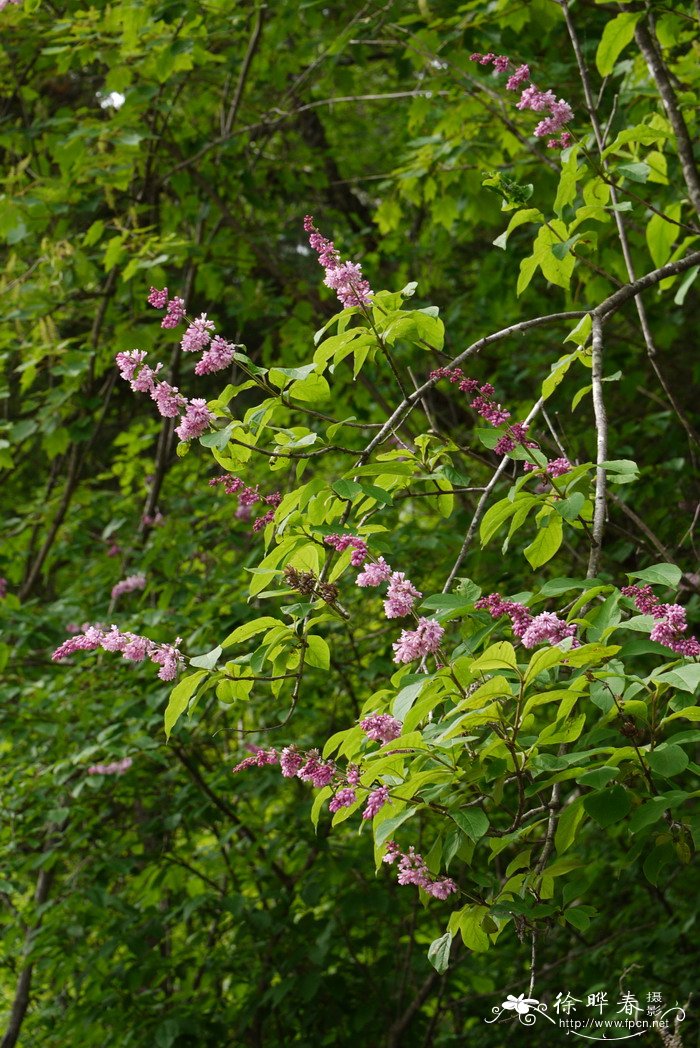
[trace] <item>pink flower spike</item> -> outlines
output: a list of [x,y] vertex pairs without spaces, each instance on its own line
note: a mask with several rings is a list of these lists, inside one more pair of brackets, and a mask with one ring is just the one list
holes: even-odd
[[139,590],[144,590],[146,585],[146,577],[142,574],[135,574],[125,578],[116,584],[112,589],[111,594],[112,599],[115,600],[123,594]]
[[365,718],[360,722],[360,726],[363,731],[371,741],[386,743],[392,741],[400,736],[402,732],[402,725],[397,719],[387,714],[374,714]]
[[168,288],[166,287],[161,290],[151,287],[147,300],[149,305],[157,309],[161,309],[166,307],[168,300]]
[[345,807],[351,807],[356,801],[356,794],[354,789],[350,788],[341,788],[331,799],[329,803],[329,811],[334,813]]
[[434,619],[420,618],[416,631],[402,631],[400,639],[393,644],[394,652],[394,663],[407,663],[424,657],[437,651],[444,633],[444,628]]
[[384,611],[387,618],[397,618],[406,616],[412,611],[415,601],[423,596],[405,576],[404,572],[394,572],[391,576],[387,593],[387,598],[384,603]]
[[175,431],[181,441],[187,441],[200,436],[210,427],[215,417],[206,406],[206,401],[200,398],[196,398],[189,401],[187,405],[185,417]]
[[363,571],[356,577],[356,585],[360,587],[376,587],[389,580],[392,574],[392,570],[383,557],[379,557],[377,563],[366,563]]
[[362,818],[367,820],[372,819],[383,806],[390,801],[389,791],[387,787],[379,787],[371,792],[369,796],[364,810],[362,814]]
[[506,89],[513,91],[518,90],[522,84],[529,80],[530,75],[530,71],[528,66],[524,64],[518,67],[513,75],[508,80],[506,83]]
[[171,329],[177,327],[181,320],[185,319],[185,304],[183,298],[175,297],[167,303],[167,312],[161,323],[162,329]]

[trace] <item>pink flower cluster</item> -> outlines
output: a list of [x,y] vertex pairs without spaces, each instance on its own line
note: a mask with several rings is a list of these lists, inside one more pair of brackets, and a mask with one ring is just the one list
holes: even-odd
[[115,358],[122,378],[130,383],[132,389],[136,392],[147,392],[155,402],[161,415],[170,418],[178,417],[184,409],[185,414],[175,431],[181,440],[187,441],[200,436],[209,428],[215,416],[208,410],[205,399],[195,398],[189,401],[167,382],[157,380],[156,376],[163,366],[159,362],[154,369],[144,363],[147,353],[140,350],[119,352]]
[[[204,313],[188,325],[181,342],[183,352],[196,352],[205,351],[195,367],[195,374],[199,376],[217,372],[229,366],[233,360],[236,346],[217,335],[211,338],[216,326]],[[162,328],[173,328],[179,325],[180,321],[187,319],[184,300],[176,297],[168,302],[168,289],[151,288],[148,299],[150,305],[158,309],[166,308],[166,314],[161,324]]]
[[541,643],[546,642],[553,646],[568,638],[572,638],[572,647],[579,647],[580,643],[576,638],[576,625],[567,623],[553,613],[545,612],[533,617],[527,608],[518,602],[503,600],[499,594],[495,593],[476,601],[475,608],[487,610],[494,619],[505,615],[511,619],[513,634],[520,639],[524,647],[530,649]]
[[[284,747],[280,755],[275,749],[266,750],[255,747],[254,755],[245,758],[231,770],[235,773],[246,770],[252,767],[279,764],[282,776],[288,778],[295,777],[312,784],[313,788],[320,789],[334,784],[335,792],[329,803],[329,812],[334,813],[345,807],[350,807],[357,802],[356,788],[359,784],[360,775],[358,767],[349,764],[344,779],[332,761],[323,761],[316,750],[309,751],[305,754],[300,753],[294,746]],[[370,819],[390,800],[388,787],[379,787],[368,794],[365,808],[362,815],[363,819]]]
[[21,0],[0,0],[0,11],[4,10],[9,4],[19,5],[21,2]]
[[116,583],[111,592],[112,599],[115,600],[123,594],[139,590],[144,590],[146,585],[146,577],[142,574],[134,574]]
[[393,643],[394,653],[394,661],[398,663],[406,663],[423,658],[437,651],[444,633],[444,629],[436,620],[420,617],[415,631],[402,630],[399,640]]
[[360,727],[370,740],[377,742],[386,743],[392,741],[400,736],[402,732],[402,724],[397,719],[390,715],[386,714],[373,714],[363,719],[360,723]]
[[8,584],[6,577],[0,577],[0,599],[4,599],[6,597]]
[[141,662],[148,658],[153,663],[160,666],[158,677],[164,681],[170,681],[174,679],[184,659],[177,646],[181,642],[181,638],[176,638],[175,645],[157,644],[134,633],[121,631],[113,624],[108,632],[100,626],[85,626],[80,634],[69,638],[53,652],[52,661],[59,661],[79,651],[95,650],[99,648],[111,652],[120,652],[126,661]]
[[228,474],[210,479],[209,485],[213,487],[223,484],[226,494],[238,494],[238,507],[236,513],[236,518],[248,520],[250,516],[250,507],[258,502],[262,503],[271,507],[266,513],[254,520],[253,531],[258,532],[264,529],[268,524],[274,520],[274,512],[282,500],[282,494],[278,491],[265,496],[261,495],[258,486],[253,487],[247,486],[241,478]]
[[387,849],[382,861],[391,865],[398,860],[398,873],[397,880],[400,885],[415,885],[434,897],[443,900],[453,893],[459,890],[457,884],[451,879],[446,877],[438,878],[433,877],[421,855],[411,846],[407,853],[403,853],[395,842],[391,841],[387,843]]
[[362,276],[361,265],[349,261],[342,263],[340,255],[332,242],[321,235],[314,225],[313,217],[307,215],[304,219],[304,229],[309,235],[309,244],[318,255],[318,261],[326,270],[324,284],[335,291],[343,307],[363,307],[370,304],[373,293],[367,280]]
[[[494,387],[489,383],[479,384],[476,380],[464,377],[461,367],[441,367],[430,372],[430,379],[436,381],[447,379],[458,387],[461,391],[473,396],[470,407],[495,428],[507,422],[511,416],[509,412],[493,401]],[[500,438],[494,448],[495,453],[502,456],[512,451],[519,445],[525,448],[538,448],[537,443],[528,439],[527,434],[528,425],[524,423],[512,423],[507,426],[506,431]]]
[[120,760],[112,762],[108,764],[95,764],[88,768],[88,775],[122,775],[132,766],[133,762],[131,757],[126,757]]
[[[562,134],[557,138],[550,138],[547,142],[547,148],[565,148],[572,144],[573,138],[570,132],[561,130],[573,119],[573,111],[570,105],[561,98],[557,100],[555,94],[550,90],[542,92],[532,83],[523,90],[516,107],[521,110],[528,109],[535,112],[546,112],[550,114],[541,120],[534,129],[534,136],[539,137]],[[470,61],[475,61],[482,65],[492,65],[497,73],[507,72],[513,65],[507,56],[497,56],[491,53],[484,54],[474,53],[470,57]],[[507,90],[514,91],[519,90],[530,78],[530,68],[526,65],[519,65],[512,73],[506,83]]]
[[349,548],[353,550],[350,560],[351,565],[355,567],[361,567],[368,555],[366,543],[360,537],[349,535],[331,534],[326,536],[324,540],[325,544],[330,546],[338,552],[342,552]]
[[541,468],[552,478],[555,479],[571,471],[573,467],[569,460],[565,457],[561,457],[547,462],[544,467],[539,467],[536,463],[526,462],[523,467],[525,472],[531,472]]
[[662,604],[653,593],[651,586],[630,585],[621,589],[622,594],[632,598],[639,612],[653,616],[657,621],[650,634],[650,639],[663,645],[681,656],[696,657],[700,655],[700,643],[696,638],[683,636],[688,628],[685,609],[679,604]]
[[[423,596],[406,576],[404,572],[394,572],[381,556],[376,562],[368,563],[356,579],[356,585],[363,587],[378,587],[385,582],[389,583],[383,607],[386,617],[390,619],[404,617],[412,613],[415,602]],[[438,648],[444,631],[437,621],[419,618],[416,631],[403,630],[400,639],[393,644],[395,654],[394,661],[398,663],[409,662],[435,652]],[[336,549],[345,548],[353,542],[352,537],[332,535],[326,537],[325,541]],[[356,566],[360,566],[368,555],[367,546],[362,542],[362,559],[353,555],[350,562]],[[358,543],[363,541],[355,538]]]

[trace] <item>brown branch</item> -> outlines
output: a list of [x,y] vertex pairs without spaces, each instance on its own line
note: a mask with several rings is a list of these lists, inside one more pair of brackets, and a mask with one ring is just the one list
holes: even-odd
[[700,215],[700,177],[695,161],[692,142],[675,94],[666,66],[656,46],[657,42],[648,22],[640,20],[635,29],[635,40],[647,64],[650,73],[656,85],[675,135],[679,159],[690,200],[696,212]]
[[243,92],[252,61],[259,44],[264,16],[264,5],[257,7],[253,28],[242,64],[232,102],[222,128],[224,138],[229,136],[235,121],[242,98]]
[[602,542],[605,525],[607,505],[606,494],[607,480],[605,468],[602,464],[607,459],[608,428],[606,411],[603,394],[603,351],[602,322],[599,316],[593,314],[592,345],[592,394],[596,431],[596,473],[594,507],[590,554],[587,573],[587,578],[594,578],[598,573],[602,552]]

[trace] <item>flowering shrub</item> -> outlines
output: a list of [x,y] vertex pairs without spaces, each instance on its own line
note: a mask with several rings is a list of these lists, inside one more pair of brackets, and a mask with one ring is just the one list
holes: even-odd
[[[135,391],[149,391],[165,417],[187,412],[175,431],[183,442],[213,429],[212,454],[226,471],[238,469],[244,461],[238,449],[263,446],[280,408],[303,415],[308,402],[315,403],[319,377],[349,351],[355,357],[356,372],[370,355],[378,364],[384,358],[396,376],[404,400],[364,449],[347,453],[356,460],[338,482],[319,485],[319,477],[283,495],[266,496],[230,471],[209,481],[238,496],[239,512],[262,500],[272,508],[253,525],[263,532],[266,550],[249,589],[252,597],[280,578],[308,599],[286,610],[289,621],[267,614],[236,630],[208,655],[192,661],[200,669],[183,677],[173,690],[165,717],[168,736],[200,688],[289,681],[291,708],[282,724],[287,725],[300,697],[307,667],[328,668],[331,648],[318,627],[352,617],[344,606],[353,596],[347,585],[351,568],[361,604],[386,583],[383,611],[387,620],[413,617],[414,625],[392,642],[394,664],[391,686],[368,698],[357,728],[351,725],[326,741],[322,752],[257,748],[234,767],[235,772],[279,764],[284,778],[296,777],[319,792],[313,808],[315,822],[324,802],[335,823],[350,817],[365,800],[361,822],[372,822],[376,853],[387,864],[398,863],[398,881],[440,901],[462,896],[445,932],[450,940],[458,928],[468,948],[488,948],[509,922],[527,916],[534,930],[538,906],[551,895],[549,882],[584,817],[623,819],[632,805],[625,782],[637,772],[648,782],[652,803],[662,786],[654,781],[658,752],[675,751],[667,724],[696,714],[672,705],[671,679],[685,681],[700,643],[688,635],[684,607],[661,602],[648,585],[617,588],[599,577],[600,500],[605,498],[606,471],[619,468],[599,458],[596,470],[561,455],[549,462],[529,433],[529,422],[510,423],[510,413],[495,402],[493,384],[466,378],[458,362],[431,370],[415,393],[407,394],[392,354],[403,340],[423,345],[434,354],[443,340],[437,318],[404,308],[404,296],[371,290],[358,265],[342,262],[332,242],[321,235],[307,216],[303,228],[345,310],[335,320],[339,333],[320,343],[312,365],[273,377],[273,372],[252,366],[241,348],[225,343],[217,358],[239,363],[264,397],[254,425],[236,420],[231,408],[239,390],[212,409],[203,399],[185,400],[144,363],[140,350],[116,355],[121,374]],[[533,517],[539,522],[530,545],[523,551],[534,568],[547,563],[565,540],[592,542],[587,579],[563,579],[535,589],[521,600],[484,595],[470,579],[426,598],[403,571],[394,571],[382,555],[389,550],[382,509],[410,482],[432,483],[439,465],[454,462],[449,443],[431,449],[430,456],[401,444],[400,454],[386,444],[393,427],[411,408],[415,400],[446,378],[471,397],[470,408],[499,433],[489,445],[502,464],[524,458],[525,471],[508,494],[480,517],[483,545],[510,519],[509,541]],[[184,657],[175,646],[154,645],[146,637],[93,627],[66,641],[53,655],[57,661],[82,650],[120,651],[124,659],[159,663],[163,681],[173,678]],[[528,843],[528,874],[504,879],[485,901],[471,902],[468,863],[474,850],[503,840],[514,851]],[[637,625],[618,610],[623,597],[654,621],[648,638],[682,657],[642,678],[626,663],[624,632]],[[430,868],[411,842],[411,827],[423,810],[458,829],[432,850]],[[570,766],[562,756],[573,747],[579,786],[563,804],[558,778],[550,802],[543,805],[539,780],[554,768]],[[279,441],[264,452],[274,458],[304,457],[304,448],[325,439],[318,431],[297,426],[293,440]],[[215,351],[206,313],[190,324],[182,341],[182,351],[204,352],[200,365]],[[572,114],[552,93],[526,87],[518,108],[547,109],[562,124]],[[183,300],[151,288],[149,304],[167,310],[164,327],[185,318]],[[676,847],[686,846],[689,830],[675,813],[686,795],[667,802]],[[256,651],[220,664],[224,650],[262,633]],[[674,565],[658,565],[650,577],[670,585],[681,579]],[[144,587],[146,578],[134,574],[113,587],[112,596]],[[575,928],[584,914],[577,904],[561,911]],[[654,695],[654,720],[648,721],[640,694]],[[458,879],[436,874],[460,857]],[[650,735],[640,747],[633,708]],[[615,738],[614,718],[626,716],[622,744]],[[307,517],[295,508],[312,498],[319,508]],[[599,328],[609,302],[587,314]],[[507,619],[518,648],[499,636]],[[526,882],[533,902],[524,907],[521,889]],[[524,66],[511,76],[510,87],[527,75]],[[534,490],[525,487],[532,477],[548,478]],[[409,838],[404,853],[392,834]],[[330,757],[336,753],[347,761],[345,771]],[[371,474],[375,484],[364,487],[361,478]],[[578,593],[564,608],[561,596]],[[218,369],[198,365],[194,374]]]
[[[483,1000],[528,972],[539,997],[616,985],[622,971],[657,973],[663,987],[687,987],[693,851],[697,847],[698,605],[693,526],[697,519],[691,308],[698,258],[692,5],[673,2],[662,13],[571,5],[420,5],[407,20],[398,3],[358,16],[352,5],[255,5],[232,21],[224,8],[169,10],[117,1],[103,19],[76,5],[6,4],[3,17],[5,183],[0,226],[7,264],[0,450],[8,509],[0,567],[1,667],[7,676],[5,993],[35,977],[23,1035],[31,1042],[111,1043],[123,1033],[156,1044],[263,1042],[385,1038],[389,1047],[475,1039],[498,1048],[503,1027],[481,1027]],[[516,62],[499,41],[519,41]]]

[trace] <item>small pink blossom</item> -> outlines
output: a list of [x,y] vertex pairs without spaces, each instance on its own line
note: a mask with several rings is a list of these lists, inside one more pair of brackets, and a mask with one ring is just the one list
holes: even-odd
[[310,781],[315,788],[320,789],[330,784],[334,778],[335,772],[335,766],[330,762],[326,763],[321,761],[312,753],[308,754],[305,762],[296,774],[303,781]]
[[112,762],[108,764],[96,764],[89,767],[87,773],[90,775],[122,775],[132,766],[133,760],[129,757],[125,757],[118,761]]
[[209,428],[214,419],[212,412],[207,408],[205,399],[196,398],[189,401],[187,405],[186,414],[175,431],[181,441],[187,441],[200,436]]
[[384,611],[387,618],[392,619],[406,616],[412,611],[415,601],[421,598],[422,594],[405,576],[404,572],[394,572],[391,576],[387,593],[387,598],[384,603]]
[[139,590],[144,590],[146,585],[146,577],[142,574],[134,574],[116,583],[111,592],[112,599],[116,599],[123,594]]
[[577,628],[575,624],[569,624],[562,620],[554,613],[544,612],[533,618],[521,638],[523,646],[529,649],[545,641],[555,645],[568,638],[574,638],[572,647],[578,647],[579,643],[575,638]]
[[376,563],[365,563],[364,570],[356,577],[356,585],[360,587],[376,587],[389,580],[393,571],[381,555]]
[[166,287],[161,290],[158,290],[154,287],[151,286],[147,301],[153,308],[161,309],[166,307],[168,300],[168,288]]
[[200,350],[207,346],[211,340],[211,332],[215,331],[215,326],[213,322],[207,319],[207,314],[202,313],[201,316],[192,322],[187,329],[181,343],[182,350],[186,352],[195,352]]
[[411,631],[403,630],[399,640],[393,643],[394,653],[394,663],[407,663],[424,657],[438,650],[445,629],[435,619],[419,618],[417,630]]
[[360,264],[347,261],[343,263],[340,256],[333,243],[321,235],[314,225],[312,216],[307,215],[304,220],[304,230],[309,233],[309,244],[318,255],[318,261],[326,270],[324,283],[330,288],[336,291],[339,300],[345,308],[355,306],[366,306],[370,304],[373,293],[367,280],[363,277]]
[[199,376],[217,372],[229,366],[234,358],[235,346],[217,335],[212,340],[209,346],[195,366],[195,374]]
[[173,387],[164,380],[155,384],[151,392],[151,397],[156,404],[160,414],[164,417],[178,417],[182,409],[186,407],[186,400],[178,391],[177,387]]
[[372,791],[369,796],[364,810],[362,814],[362,818],[368,820],[373,818],[377,813],[390,799],[389,791],[387,787],[382,786]]
[[304,763],[304,757],[293,747],[285,747],[282,751],[280,759],[280,766],[283,777],[295,777]]
[[386,743],[392,741],[400,736],[402,732],[402,726],[400,721],[388,714],[373,714],[363,719],[360,723],[360,727],[370,740],[377,742]]
[[530,77],[530,71],[528,65],[524,64],[519,66],[506,82],[506,89],[513,91],[518,90]]
[[354,789],[350,788],[342,788],[333,796],[329,802],[329,810],[334,813],[345,807],[351,807],[356,801],[356,794]]
[[246,758],[238,764],[232,770],[233,773],[237,773],[252,767],[262,767],[279,763],[279,758],[277,752],[274,748],[267,750],[260,748],[256,748],[255,755]]
[[162,329],[172,329],[178,326],[181,320],[185,319],[185,304],[183,298],[175,297],[168,302],[166,315],[161,322]]
[[398,861],[398,869],[397,880],[400,885],[414,885],[421,888],[433,897],[443,900],[458,890],[458,885],[448,877],[435,878],[428,869],[423,857],[410,846],[407,853],[403,853],[393,841],[388,843],[386,852],[382,861],[392,864]]
[[350,561],[351,565],[357,567],[362,566],[368,555],[367,547],[364,541],[357,536],[347,535],[332,534],[325,537],[324,542],[333,548],[338,552],[342,552],[348,548],[352,549]]

